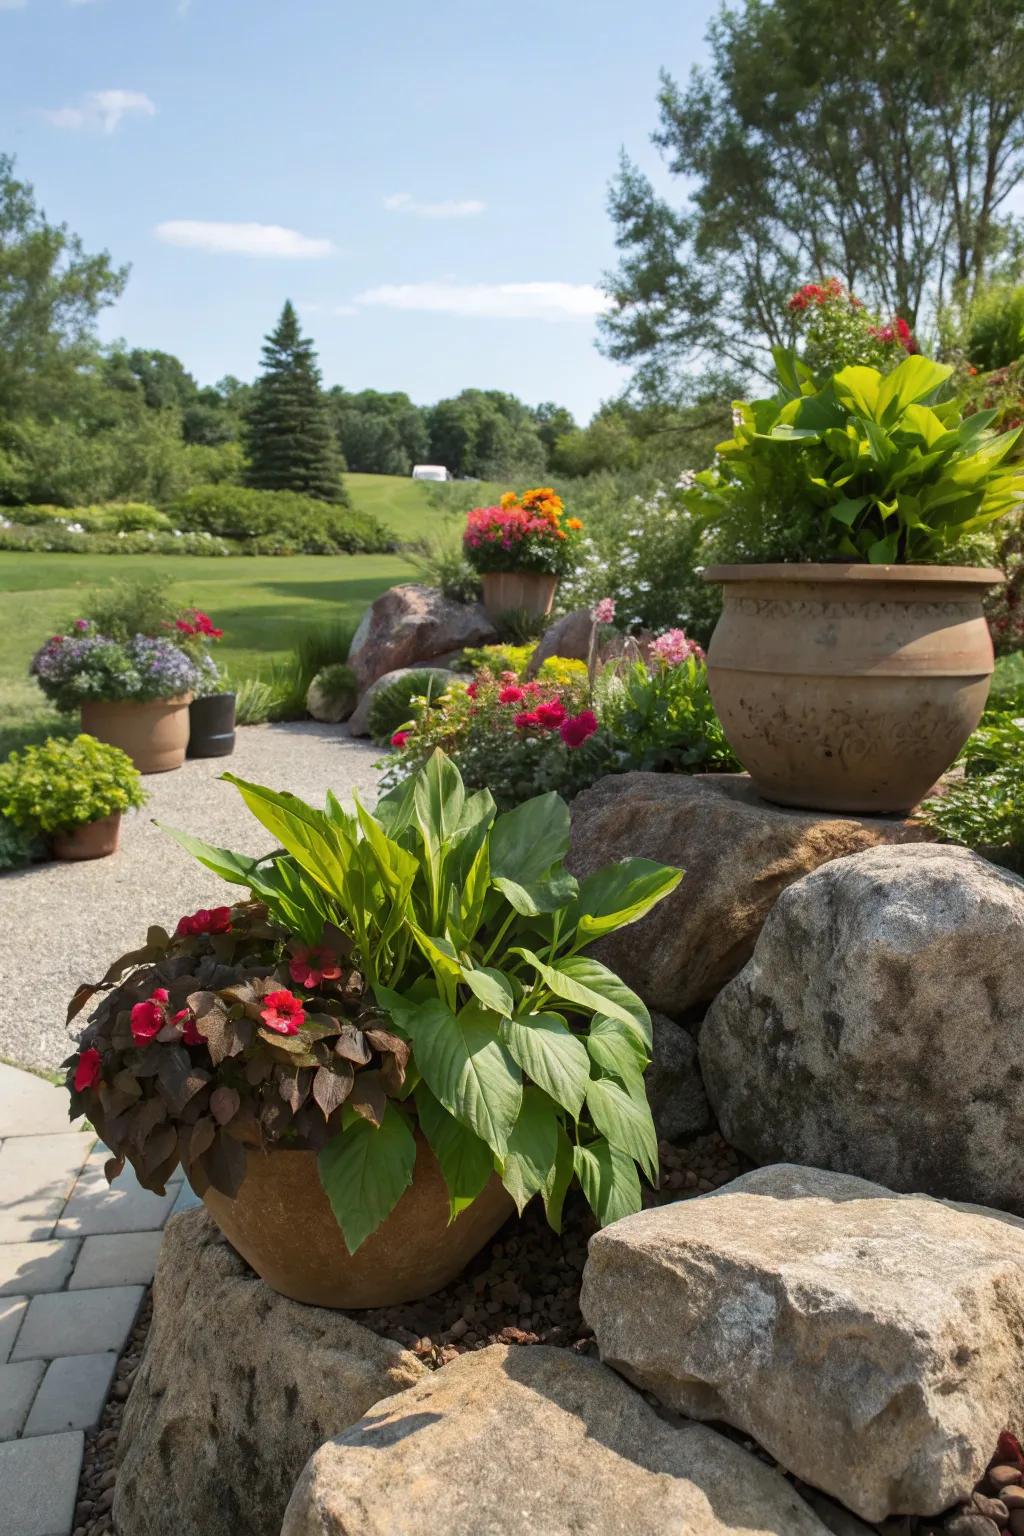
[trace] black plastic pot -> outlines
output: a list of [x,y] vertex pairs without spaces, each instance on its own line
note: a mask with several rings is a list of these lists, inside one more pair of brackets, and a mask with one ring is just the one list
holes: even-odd
[[193,699],[189,707],[190,733],[187,754],[190,758],[206,758],[230,755],[235,747],[235,709],[236,697],[234,693],[222,693]]

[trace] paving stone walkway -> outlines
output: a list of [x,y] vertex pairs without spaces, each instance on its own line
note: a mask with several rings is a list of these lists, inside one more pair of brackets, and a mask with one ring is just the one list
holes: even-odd
[[86,1431],[99,1423],[117,1361],[153,1275],[164,1226],[170,1215],[197,1202],[179,1172],[163,1198],[143,1190],[129,1169],[109,1188],[102,1169],[107,1156],[94,1131],[69,1124],[66,1092],[35,1076],[0,1063],[0,1530],[13,1536],[70,1536]]

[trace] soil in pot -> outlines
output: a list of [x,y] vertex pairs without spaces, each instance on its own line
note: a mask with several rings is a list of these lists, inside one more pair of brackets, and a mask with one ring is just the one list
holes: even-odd
[[225,1237],[269,1286],[296,1301],[334,1308],[380,1307],[427,1297],[453,1280],[515,1209],[496,1175],[475,1202],[449,1225],[449,1198],[441,1170],[425,1140],[417,1133],[417,1155],[413,1181],[383,1224],[350,1256],[319,1180],[315,1152],[278,1147],[268,1152],[246,1148],[246,1176],[234,1200],[211,1188],[203,1193],[204,1202]]
[[981,607],[985,589],[1004,580],[998,570],[933,566],[807,565],[713,566],[704,578],[724,584],[724,608],[707,652],[710,692],[730,744],[765,799],[803,808],[873,814],[909,812],[944,774],[982,717],[994,663],[992,645]]
[[189,706],[189,732],[187,755],[191,758],[207,758],[232,755],[235,745],[235,713],[236,697],[233,692],[194,698]]
[[118,850],[120,842],[121,812],[117,811],[103,818],[53,835],[52,850],[57,860],[70,861],[80,861],[96,859],[112,855]]
[[183,763],[188,742],[190,693],[173,698],[142,702],[90,700],[81,704],[81,723],[83,731],[124,750],[142,774],[163,772],[179,768]]
[[533,617],[545,617],[550,613],[558,585],[558,577],[538,572],[494,572],[483,574],[481,578],[484,607],[492,620],[511,612],[524,612]]

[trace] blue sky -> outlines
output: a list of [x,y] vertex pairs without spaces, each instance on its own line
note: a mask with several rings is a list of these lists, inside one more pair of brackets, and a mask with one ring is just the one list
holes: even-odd
[[250,379],[258,367],[260,340],[289,296],[316,342],[327,384],[404,390],[423,404],[472,384],[565,403],[584,420],[626,377],[593,347],[600,276],[615,260],[605,195],[622,145],[662,182],[666,181],[651,143],[659,67],[683,76],[704,54],[704,32],[718,0],[520,0],[501,7],[479,0],[120,0],[0,0],[0,149],[13,152],[47,212],[133,268],[125,298],[103,319],[103,337],[173,351],[204,384],[229,373]]

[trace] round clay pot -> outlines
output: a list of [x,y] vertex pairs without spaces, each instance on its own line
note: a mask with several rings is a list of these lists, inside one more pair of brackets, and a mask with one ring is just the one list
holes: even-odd
[[182,765],[188,743],[190,693],[178,697],[144,702],[91,700],[81,703],[81,723],[83,731],[126,752],[142,775],[177,769]]
[[558,585],[558,577],[538,572],[501,572],[482,574],[483,606],[492,620],[513,611],[524,611],[532,617],[543,617],[550,613]]
[[189,732],[187,755],[191,758],[207,758],[232,755],[235,745],[235,707],[236,697],[233,692],[194,698],[189,706]]
[[276,1147],[268,1152],[246,1148],[246,1176],[233,1200],[209,1187],[202,1196],[208,1210],[228,1241],[272,1289],[296,1301],[332,1308],[368,1308],[413,1301],[431,1294],[452,1281],[514,1211],[515,1206],[496,1175],[477,1199],[449,1225],[449,1196],[440,1168],[426,1141],[417,1133],[417,1156],[413,1181],[381,1226],[350,1256],[318,1176],[315,1152]]
[[862,813],[907,813],[934,787],[978,724],[987,696],[995,658],[981,603],[986,589],[1005,580],[996,569],[933,566],[805,565],[764,564],[709,567],[703,578],[724,585],[724,607],[707,653],[710,692],[729,743],[765,799],[803,808]]
[[120,841],[121,812],[117,811],[103,818],[54,835],[52,839],[52,850],[57,860],[78,861],[95,859],[112,855],[118,850]]

